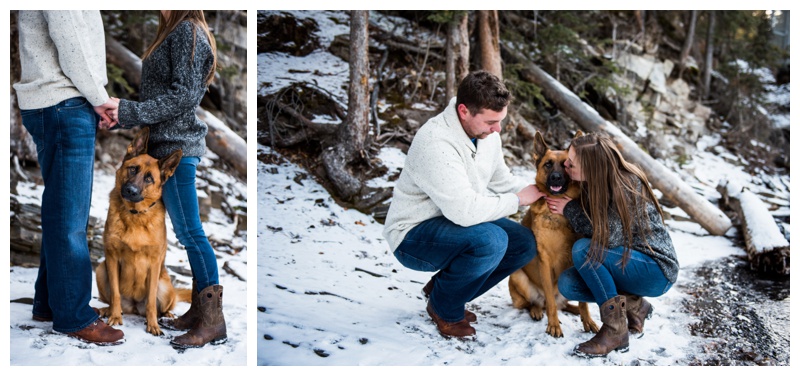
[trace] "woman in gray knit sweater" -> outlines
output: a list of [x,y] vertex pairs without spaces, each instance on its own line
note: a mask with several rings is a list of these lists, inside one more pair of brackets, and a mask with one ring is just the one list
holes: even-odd
[[112,110],[111,115],[124,129],[136,126],[149,127],[148,155],[161,160],[177,149],[182,149],[182,159],[173,176],[164,183],[162,198],[171,220],[176,236],[186,249],[193,276],[193,295],[190,309],[176,320],[162,320],[161,324],[172,329],[189,331],[170,342],[175,348],[202,347],[207,343],[220,344],[227,340],[225,320],[222,311],[222,293],[215,254],[201,225],[195,183],[196,167],[205,152],[206,125],[194,113],[215,74],[216,62],[216,48],[215,41],[209,30],[202,10],[161,10],[156,38],[143,56],[140,101],[120,100],[118,112]]
[[606,356],[611,350],[628,351],[628,333],[642,334],[644,320],[652,315],[653,307],[643,296],[660,296],[667,292],[676,281],[679,267],[672,241],[663,222],[663,214],[645,175],[641,169],[625,160],[610,138],[604,135],[590,134],[574,139],[569,148],[566,169],[571,179],[582,183],[582,193],[578,200],[546,198],[552,212],[562,214],[568,219],[575,232],[584,238],[577,240],[572,248],[574,265],[562,273],[558,281],[560,293],[570,300],[594,302],[600,305],[602,327],[592,339],[576,346],[574,353],[579,356],[588,357]]

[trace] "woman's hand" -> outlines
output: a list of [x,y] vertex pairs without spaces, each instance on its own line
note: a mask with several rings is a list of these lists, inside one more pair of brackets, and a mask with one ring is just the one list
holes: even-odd
[[547,196],[546,200],[549,210],[550,208],[551,213],[563,215],[564,208],[568,202],[572,200],[571,198],[565,196],[563,197],[553,197]]

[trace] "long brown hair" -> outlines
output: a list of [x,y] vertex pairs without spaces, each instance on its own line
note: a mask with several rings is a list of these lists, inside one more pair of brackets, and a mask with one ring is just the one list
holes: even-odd
[[[623,268],[627,264],[632,246],[634,229],[641,233],[646,243],[646,237],[652,233],[646,207],[646,200],[651,202],[657,209],[663,222],[663,213],[644,173],[638,166],[626,161],[611,139],[607,135],[589,134],[574,139],[569,147],[573,147],[584,179],[581,200],[582,208],[591,221],[593,232],[587,262],[591,261],[597,263],[602,262],[609,240],[609,222],[610,208],[618,213],[622,223],[625,251],[622,261]],[[647,247],[653,252],[648,243]],[[589,207],[587,212],[586,201]]]
[[[202,10],[170,10],[168,17],[164,17],[163,13],[159,12],[159,24],[155,39],[143,55],[142,60],[150,56],[155,50],[182,21],[186,20],[200,27],[204,32],[211,47],[213,58],[212,68],[206,77],[206,84],[210,84],[213,79],[216,69],[217,58],[216,60],[217,51],[215,40],[208,27]],[[196,40],[196,29],[193,28],[193,45],[191,58],[193,59],[194,55]]]

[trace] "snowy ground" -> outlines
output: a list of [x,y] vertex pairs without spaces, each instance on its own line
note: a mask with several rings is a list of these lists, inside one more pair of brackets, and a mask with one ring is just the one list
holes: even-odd
[[[246,299],[247,283],[221,269],[226,262],[238,274],[246,278],[247,247],[236,255],[217,252],[220,275],[220,284],[224,286],[223,311],[226,319],[228,340],[226,344],[215,346],[208,345],[200,349],[191,349],[180,354],[169,345],[170,339],[184,332],[165,330],[165,336],[156,337],[146,332],[144,317],[133,315],[123,315],[123,326],[116,327],[124,331],[126,341],[123,345],[103,347],[83,343],[52,330],[51,323],[36,322],[31,319],[31,303],[14,303],[16,299],[32,298],[38,268],[10,267],[10,365],[200,365],[247,365],[247,308]],[[108,195],[114,185],[114,176],[99,170],[95,170],[91,215],[104,221],[108,208]],[[229,240],[238,247],[246,244],[246,238],[234,236],[235,227],[219,209],[212,209],[208,221],[203,223],[206,235]],[[168,247],[166,266],[190,270],[186,253],[175,237],[170,221],[167,219]],[[21,202],[39,202],[43,186],[22,182],[17,187],[19,194],[16,198]],[[215,174],[214,181],[223,181],[230,189],[247,194],[245,185],[229,177],[220,176],[210,169],[209,174]],[[190,288],[192,278],[170,272],[176,279],[176,287]],[[108,305],[97,300],[97,287],[93,276],[93,290],[90,305],[94,307],[104,307]],[[177,316],[189,309],[189,303],[179,303],[173,311]],[[209,158],[216,158],[210,151],[201,163],[209,165]],[[237,202],[232,198],[228,198],[230,204],[247,206],[247,202]]]
[[[685,364],[688,355],[700,352],[706,340],[689,335],[688,326],[694,319],[682,308],[681,301],[690,297],[676,288],[652,301],[656,309],[653,318],[647,321],[644,338],[631,338],[630,352],[624,354],[613,353],[605,359],[585,360],[570,355],[572,348],[593,335],[584,333],[578,317],[559,313],[566,336],[557,340],[545,333],[546,321],[534,322],[526,312],[512,308],[506,280],[467,306],[478,314],[476,343],[442,339],[427,315],[421,288],[433,274],[408,270],[395,260],[381,234],[383,226],[364,214],[339,207],[319,184],[306,177],[306,172],[289,162],[272,165],[259,162],[258,171],[258,328],[258,365],[674,365]],[[667,221],[682,268],[677,285],[692,277],[692,269],[707,261],[745,253],[724,236],[711,236],[696,223]],[[403,154],[394,149],[385,149],[379,156],[391,171],[402,166]],[[699,168],[730,172],[730,179],[743,178],[730,164],[706,162]],[[515,174],[532,176],[532,172],[515,168]],[[599,322],[597,306],[591,305],[592,316]],[[259,146],[259,153],[273,153],[268,147]],[[687,216],[678,209],[670,209],[673,214]],[[752,185],[747,178],[743,185]]]

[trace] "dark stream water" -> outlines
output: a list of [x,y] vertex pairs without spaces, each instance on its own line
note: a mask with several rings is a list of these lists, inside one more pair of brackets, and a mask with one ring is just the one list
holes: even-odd
[[684,307],[698,320],[690,325],[691,333],[701,339],[702,347],[700,352],[690,355],[686,361],[687,365],[789,365],[790,353],[790,289],[788,277],[772,277],[758,274],[750,270],[747,261],[737,257],[733,257],[707,263],[693,270],[695,277],[692,282],[677,286],[692,297],[683,302]]

